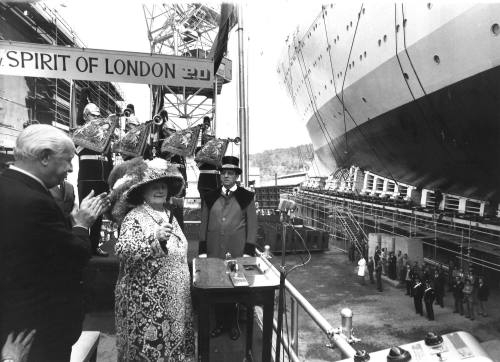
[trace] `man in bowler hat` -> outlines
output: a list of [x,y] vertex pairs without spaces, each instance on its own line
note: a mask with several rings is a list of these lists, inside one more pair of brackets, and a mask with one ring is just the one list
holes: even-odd
[[[255,248],[257,229],[257,222],[254,198],[254,193],[240,187],[236,183],[242,171],[239,167],[239,159],[233,156],[223,156],[220,171],[222,187],[214,191],[207,193],[203,201],[200,231],[199,257],[215,257],[224,259],[228,252],[232,258],[255,255]],[[211,331],[211,336],[215,337],[227,330],[231,339],[235,340],[239,338],[240,332],[237,326],[237,318],[235,304],[219,304],[215,306],[216,327]]]

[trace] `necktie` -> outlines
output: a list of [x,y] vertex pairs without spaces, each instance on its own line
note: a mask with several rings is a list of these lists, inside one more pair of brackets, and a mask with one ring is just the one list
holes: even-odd
[[230,192],[230,190],[228,189],[226,189],[226,196],[229,196]]

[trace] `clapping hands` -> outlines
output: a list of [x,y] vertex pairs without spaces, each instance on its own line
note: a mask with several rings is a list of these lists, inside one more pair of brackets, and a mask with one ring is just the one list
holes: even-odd
[[106,212],[110,205],[109,197],[107,197],[107,193],[102,193],[94,197],[94,190],[92,190],[82,201],[79,208],[77,206],[72,212],[72,216],[75,222],[75,225],[84,227],[89,228],[99,216]]

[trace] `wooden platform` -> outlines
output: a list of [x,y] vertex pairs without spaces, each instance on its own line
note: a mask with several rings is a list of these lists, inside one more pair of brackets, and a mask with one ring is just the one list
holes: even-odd
[[[107,257],[92,257],[84,273],[87,313],[84,323],[84,330],[97,330],[101,332],[97,361],[102,362],[116,362],[117,358],[116,349],[115,323],[114,314],[114,291],[118,274],[119,266],[118,258],[113,254],[114,242],[110,241],[101,247],[111,254]],[[241,336],[239,340],[233,341],[225,334],[210,340],[210,360],[216,362],[228,362],[243,361],[246,330],[246,322],[242,311],[240,320]],[[261,362],[262,331],[259,324],[255,322],[254,327],[253,348],[252,353],[254,362]],[[192,260],[198,253],[198,242],[194,236],[197,232],[195,225],[190,225],[188,233],[192,236],[188,242],[188,261],[190,264]],[[194,319],[197,332],[197,313],[196,308]]]
[[[102,362],[116,362],[117,358],[114,311],[108,311],[106,312],[95,312],[87,314],[84,323],[84,329],[88,330],[92,329],[101,331],[97,357],[97,361]],[[243,361],[244,355],[244,337],[246,333],[246,321],[240,321],[241,335],[240,340],[233,341],[225,334],[210,340],[210,361],[219,362],[230,362]],[[258,323],[254,322],[253,350],[252,351],[253,361],[260,362],[261,358],[262,332]],[[196,322],[197,316],[195,313],[194,319]],[[197,327],[195,323],[195,328],[197,333]]]

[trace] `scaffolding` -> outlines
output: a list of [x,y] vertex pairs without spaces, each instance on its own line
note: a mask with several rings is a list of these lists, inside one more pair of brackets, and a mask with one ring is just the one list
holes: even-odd
[[[218,32],[219,12],[212,6],[197,3],[193,4],[180,4],[142,5],[147,28],[147,35],[150,43],[151,53],[199,58],[211,58],[211,50]],[[213,88],[172,87],[164,85],[151,87],[152,105],[152,116],[164,108],[168,112],[171,128],[180,129],[192,126],[200,122],[206,115],[215,119],[216,94],[220,93],[222,84],[231,80],[230,71],[231,63],[227,58],[217,72]]]
[[[105,82],[73,81],[61,79],[25,77],[28,92],[26,96],[26,105],[28,117],[25,121],[53,124],[64,129],[74,127],[71,110],[75,108],[72,95],[72,86],[76,95],[84,86],[89,88],[93,102],[99,107],[103,116],[116,112],[116,103],[123,100],[122,92],[116,84]],[[0,15],[3,19],[0,25],[0,39],[52,45],[86,47],[83,42],[70,27],[58,12],[42,2],[14,2],[10,3],[0,3]],[[7,88],[0,95],[4,101],[11,102]]]
[[[339,249],[346,250],[352,240],[352,236],[345,226],[346,220],[353,219],[361,228],[364,234],[375,233],[383,233],[395,236],[421,239],[424,247],[424,256],[429,263],[447,265],[452,259],[458,267],[468,270],[472,265],[477,273],[500,275],[500,226],[480,223],[474,221],[436,215],[431,213],[368,202],[353,198],[327,195],[308,191],[299,191],[293,196],[298,206],[297,215],[303,219],[305,225],[328,231]],[[350,225],[352,230],[353,220]]]

